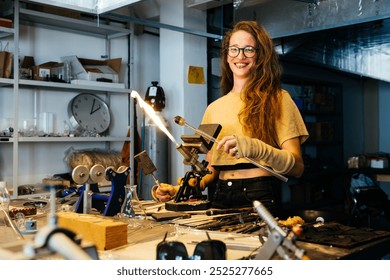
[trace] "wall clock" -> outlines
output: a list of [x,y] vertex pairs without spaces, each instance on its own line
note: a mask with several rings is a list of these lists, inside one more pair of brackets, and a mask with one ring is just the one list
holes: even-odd
[[108,105],[101,99],[94,94],[86,93],[81,93],[73,98],[68,105],[68,112],[70,119],[71,125],[75,128],[80,128],[84,130],[99,133],[105,132],[109,128],[110,122],[110,111]]

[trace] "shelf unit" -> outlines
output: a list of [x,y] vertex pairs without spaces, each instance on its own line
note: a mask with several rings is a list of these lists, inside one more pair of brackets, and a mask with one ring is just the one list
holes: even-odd
[[333,83],[325,81],[316,81],[293,77],[284,77],[283,82],[285,87],[290,93],[298,107],[306,124],[310,137],[302,146],[302,153],[305,164],[305,172],[295,185],[290,186],[291,190],[291,203],[293,207],[304,208],[319,208],[334,204],[342,204],[345,196],[343,188],[343,173],[345,161],[343,151],[343,119],[342,88],[341,84]]
[[[118,144],[128,142],[132,143],[130,137],[125,134],[123,136],[111,135],[111,129],[101,137],[25,137],[18,135],[21,109],[20,107],[21,96],[23,91],[32,92],[34,103],[39,98],[58,93],[60,97],[69,92],[69,100],[73,98],[71,94],[86,93],[93,93],[104,99],[110,105],[111,100],[114,95],[124,100],[127,108],[126,117],[129,126],[124,129],[129,129],[130,135],[134,135],[134,121],[131,115],[131,108],[133,108],[133,99],[129,97],[129,89],[123,88],[82,85],[19,79],[19,46],[20,26],[25,25],[83,35],[93,36],[105,40],[106,54],[110,54],[110,40],[116,38],[130,35],[130,31],[124,23],[114,22],[103,22],[91,16],[85,15],[77,19],[55,14],[30,9],[28,1],[22,1],[15,0],[8,11],[2,11],[0,15],[13,15],[14,28],[6,28],[0,27],[0,38],[12,38],[14,47],[12,51],[14,55],[13,60],[14,65],[12,79],[0,78],[0,94],[12,94],[12,114],[14,132],[12,137],[1,137],[0,148],[2,155],[0,155],[0,165],[9,164],[12,157],[12,179],[7,180],[7,185],[12,191],[13,198],[18,198],[18,190],[22,171],[24,180],[35,177],[28,173],[34,171],[36,163],[34,158],[30,158],[21,151],[27,149],[32,153],[47,147],[47,158],[52,156],[52,146],[56,147],[58,160],[58,146],[73,144],[89,147],[98,145],[108,150],[114,142]],[[30,161],[29,171],[21,170],[20,164],[21,158],[25,161]],[[134,182],[134,175],[130,174],[130,183]],[[133,154],[134,149],[131,143],[130,148],[130,154]],[[130,159],[130,168],[135,164]],[[0,110],[0,118],[4,118],[4,116]],[[34,8],[41,6],[34,4]],[[113,109],[110,114],[115,114]],[[60,104],[65,106],[68,104]]]

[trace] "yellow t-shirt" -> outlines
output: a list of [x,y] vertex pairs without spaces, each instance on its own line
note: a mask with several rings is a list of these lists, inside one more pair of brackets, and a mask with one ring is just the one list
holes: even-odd
[[[220,124],[222,128],[216,140],[220,140],[225,136],[234,135],[241,136],[245,135],[242,126],[239,121],[238,115],[243,105],[243,103],[239,93],[230,92],[226,95],[212,102],[206,109],[202,120],[202,124]],[[276,122],[276,130],[277,134],[275,138],[277,141],[280,149],[283,142],[299,136],[301,145],[309,136],[309,135],[301,115],[296,105],[287,91],[282,90],[281,97],[282,97],[281,108],[282,112],[281,119]],[[245,158],[237,159],[227,154],[221,150],[216,149],[217,144],[214,144],[210,152],[212,153],[212,161],[210,164],[215,167],[230,165],[235,165],[241,163],[249,163]],[[259,162],[260,164],[267,165],[265,162]]]

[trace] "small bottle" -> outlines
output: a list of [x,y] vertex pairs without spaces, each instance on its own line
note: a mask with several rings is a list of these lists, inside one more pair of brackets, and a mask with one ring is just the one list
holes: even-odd
[[6,182],[5,181],[1,181],[0,184],[0,210],[3,210],[7,212],[8,214],[10,202],[10,196],[8,190],[6,186]]
[[146,218],[144,214],[144,210],[140,201],[139,200],[137,193],[137,186],[135,185],[126,185],[125,188],[125,200],[121,208],[121,214],[124,216],[131,218],[135,218],[142,219]]
[[119,214],[121,220],[128,223],[128,227],[136,227],[141,226],[140,220],[146,220],[146,214],[144,209],[138,197],[137,192],[137,185],[125,185],[125,199],[122,205],[121,210]]

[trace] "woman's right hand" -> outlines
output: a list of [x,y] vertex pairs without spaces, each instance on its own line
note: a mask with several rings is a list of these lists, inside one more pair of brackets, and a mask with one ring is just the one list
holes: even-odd
[[160,183],[159,186],[155,185],[152,189],[152,196],[153,196],[155,200],[159,201],[164,202],[168,201],[174,198],[178,190],[179,186],[175,186],[168,184],[164,183]]

